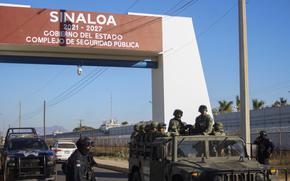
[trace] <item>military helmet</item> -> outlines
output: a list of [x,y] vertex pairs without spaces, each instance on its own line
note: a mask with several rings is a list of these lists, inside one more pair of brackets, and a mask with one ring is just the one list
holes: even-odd
[[164,123],[159,123],[158,125],[158,129],[165,128],[166,128],[166,124]]
[[261,137],[266,137],[267,135],[266,131],[260,131],[260,133],[259,133]]
[[140,124],[139,127],[139,131],[144,131],[145,129],[145,123],[141,122],[143,123],[138,123]]
[[134,131],[139,131],[140,127],[140,124],[138,123],[134,125]]
[[174,111],[173,115],[176,116],[179,114],[181,114],[182,116],[183,112],[183,111],[179,109],[178,109],[174,110]]
[[151,126],[151,121],[149,124],[148,122],[145,126],[145,132],[150,132],[150,131],[152,127]]
[[151,127],[154,128],[158,128],[158,124],[160,124],[156,121],[152,121],[151,123]]
[[200,105],[198,111],[201,113],[206,111],[207,113],[207,106],[203,105]]
[[224,128],[223,123],[221,122],[215,122],[214,126],[215,130],[223,130]]

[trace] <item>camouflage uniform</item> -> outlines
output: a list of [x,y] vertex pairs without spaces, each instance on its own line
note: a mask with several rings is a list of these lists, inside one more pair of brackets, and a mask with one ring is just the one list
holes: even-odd
[[135,139],[139,133],[139,130],[140,124],[138,123],[134,125],[134,129],[133,133],[132,133],[130,138],[132,139],[130,140],[135,140]]
[[214,127],[213,125],[213,130],[211,134],[211,135],[220,136],[225,136],[226,135],[224,131],[223,124],[220,122],[215,122]]
[[145,123],[141,122],[142,123],[138,123],[140,124],[139,127],[139,132],[137,136],[136,134],[136,139],[134,139],[138,142],[143,142],[144,141],[145,129]]
[[147,140],[148,142],[152,142],[157,136],[158,122],[156,121],[152,121],[150,125],[150,128],[147,134]]
[[207,135],[211,133],[212,131],[213,125],[213,121],[211,117],[206,113],[207,111],[207,107],[203,105],[202,104],[199,108],[199,112],[202,114],[198,116],[195,121],[195,129],[197,134]]
[[182,133],[182,130],[184,130],[184,126],[181,120],[181,119],[183,112],[181,110],[177,109],[176,109],[173,114],[174,116],[175,117],[171,119],[169,123],[168,133],[169,132],[176,132],[174,133],[178,134]]
[[170,134],[165,132],[166,128],[166,124],[164,123],[160,123],[159,122],[158,127],[157,137],[166,137],[170,135]]

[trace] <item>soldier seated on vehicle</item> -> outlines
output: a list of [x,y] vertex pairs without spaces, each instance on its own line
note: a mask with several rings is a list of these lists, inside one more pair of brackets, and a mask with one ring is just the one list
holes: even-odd
[[148,134],[148,136],[149,140],[147,141],[151,141],[150,142],[154,140],[157,136],[158,132],[158,124],[160,124],[156,121],[152,121],[150,125],[150,130]]
[[179,110],[181,109],[176,109],[173,114],[174,116],[175,117],[171,119],[169,123],[168,133],[169,132],[174,133],[178,135],[181,134],[182,130],[184,130],[182,121],[181,120],[182,114],[183,116],[183,111]]
[[223,123],[219,122],[215,122],[214,126],[213,124],[213,129],[210,135],[221,136],[225,136],[226,135],[224,131],[224,128]]
[[166,137],[170,135],[169,133],[166,133],[166,124],[164,123],[159,123],[158,126],[157,137]]
[[144,141],[145,129],[145,123],[141,122],[138,124],[140,124],[139,127],[139,131],[137,135],[136,136],[136,140],[135,138],[136,142],[140,143],[138,142],[143,142]]
[[138,123],[134,125],[134,129],[133,134],[132,132],[130,139],[131,137],[131,140],[135,141],[136,136],[139,134],[139,130],[140,124]]
[[213,124],[213,120],[207,112],[207,107],[205,105],[201,105],[198,110],[200,113],[200,115],[196,118],[195,123],[195,129],[196,134],[205,135],[209,135],[212,131]]

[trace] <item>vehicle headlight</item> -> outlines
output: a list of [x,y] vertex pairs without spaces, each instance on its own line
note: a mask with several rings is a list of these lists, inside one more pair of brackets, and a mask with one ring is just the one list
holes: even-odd
[[7,165],[11,167],[15,166],[15,157],[13,157],[7,156],[6,161],[7,159]]
[[6,160],[11,162],[15,161],[15,157],[7,156]]
[[199,177],[201,174],[201,172],[197,170],[193,170],[195,171],[192,171],[191,175],[193,176],[191,177]]
[[271,175],[276,175],[278,172],[278,170],[274,168],[273,168],[269,169],[270,176]]

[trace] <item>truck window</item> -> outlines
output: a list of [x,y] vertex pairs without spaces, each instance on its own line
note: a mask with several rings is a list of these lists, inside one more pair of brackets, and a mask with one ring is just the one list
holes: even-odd
[[243,143],[239,140],[212,140],[214,141],[209,141],[209,153],[210,157],[236,157],[245,156],[245,151]]
[[177,158],[184,157],[196,158],[205,156],[205,142],[203,141],[197,141],[189,140],[183,141],[182,140],[178,143],[177,154]]
[[9,142],[9,148],[7,149],[12,150],[48,150],[48,148],[46,144],[42,141],[38,140],[11,140],[10,144]]

